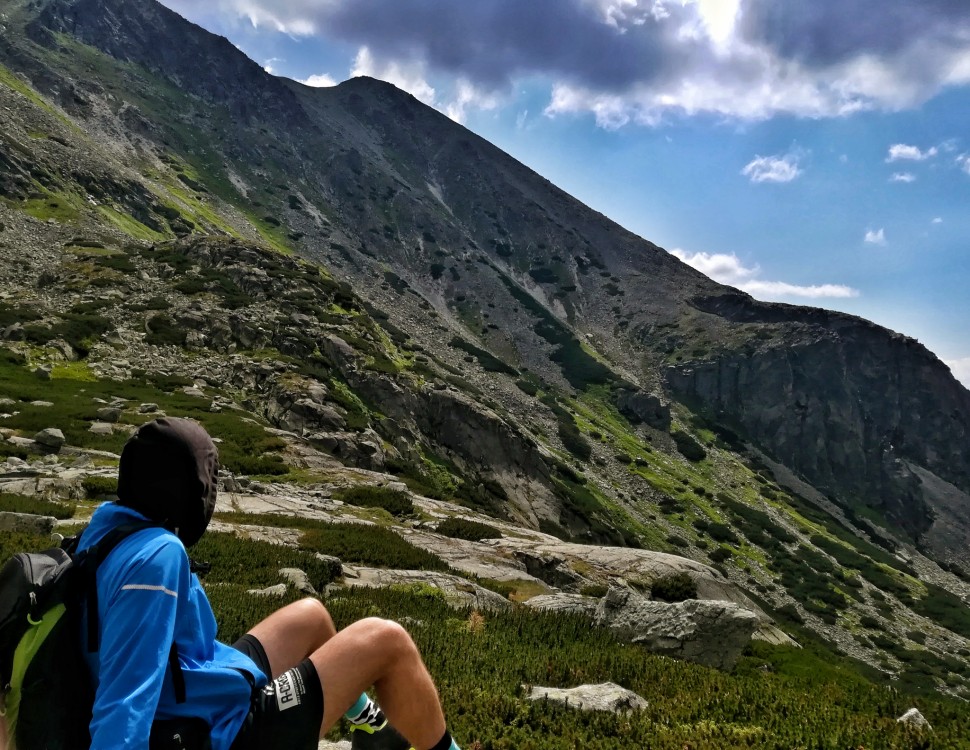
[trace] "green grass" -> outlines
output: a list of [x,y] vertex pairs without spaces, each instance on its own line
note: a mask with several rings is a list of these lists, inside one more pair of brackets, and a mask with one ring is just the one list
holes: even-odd
[[45,197],[28,199],[21,204],[20,208],[26,213],[41,221],[52,219],[62,224],[72,224],[77,222],[81,214],[74,200],[64,195],[51,195]]
[[[276,452],[283,446],[282,441],[266,432],[262,425],[244,413],[231,410],[216,413],[209,411],[209,401],[186,395],[177,388],[190,381],[178,378],[166,383],[156,377],[144,376],[126,381],[96,380],[65,377],[44,381],[33,375],[28,366],[11,357],[0,357],[0,393],[17,401],[16,414],[5,420],[4,425],[30,437],[46,427],[58,426],[72,445],[119,453],[128,436],[122,432],[104,436],[89,432],[90,423],[97,420],[98,399],[109,402],[116,397],[126,399],[131,409],[148,402],[157,403],[168,415],[192,418],[200,422],[212,436],[220,439],[219,448],[221,465],[237,474],[281,476],[289,470]],[[151,419],[151,415],[128,412],[122,420],[132,424],[140,424]],[[31,405],[35,400],[54,403],[49,407]],[[167,393],[160,385],[173,390]]]
[[[339,629],[363,617],[380,616],[405,622],[437,684],[450,728],[462,746],[506,750],[561,750],[641,747],[653,750],[854,750],[861,747],[885,750],[959,750],[970,735],[970,714],[963,703],[937,696],[909,694],[905,680],[890,690],[860,674],[852,663],[809,641],[800,649],[752,643],[731,674],[650,654],[638,646],[617,642],[608,631],[592,628],[584,617],[521,610],[483,615],[449,609],[438,596],[410,587],[388,589],[349,589],[329,594],[325,603]],[[220,639],[230,643],[277,608],[302,596],[291,588],[283,599],[256,598],[246,591],[278,583],[278,568],[293,566],[307,570],[315,586],[321,586],[334,575],[332,567],[315,568],[313,555],[225,534],[209,534],[192,550],[195,558],[209,561],[214,568],[202,579],[217,617]],[[583,712],[549,703],[526,701],[522,685],[567,687],[608,681],[618,683],[647,699],[648,708],[631,714]],[[21,549],[40,549],[51,544],[43,537],[0,533],[0,560]],[[927,717],[935,731],[921,736],[897,724],[896,717],[914,705]],[[950,668],[945,659],[932,663],[933,669]],[[276,520],[288,524],[315,522]]]
[[158,241],[169,239],[171,235],[165,235],[154,230],[138,221],[131,216],[107,205],[98,205],[97,210],[109,223],[130,236],[136,239],[151,241]]
[[53,107],[33,89],[18,77],[14,73],[4,66],[0,64],[0,83],[12,90],[26,97],[29,101],[70,126],[75,127],[62,113]]
[[559,365],[564,377],[576,390],[581,391],[591,386],[614,383],[618,378],[609,368],[588,352],[570,329],[509,278],[497,270],[511,296],[538,319],[534,327],[536,334],[555,347],[551,355],[552,360]]

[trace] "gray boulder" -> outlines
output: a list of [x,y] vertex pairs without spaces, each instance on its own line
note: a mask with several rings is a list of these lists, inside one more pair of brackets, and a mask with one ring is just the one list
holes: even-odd
[[632,589],[612,586],[598,606],[594,622],[599,626],[608,627],[623,640],[643,645],[652,652],[680,658],[685,660],[720,669],[731,669],[758,626],[759,620],[756,614],[729,601],[689,600],[677,603],[668,603],[650,600]]
[[281,577],[287,583],[293,586],[299,591],[311,596],[316,596],[317,592],[312,585],[306,572],[297,568],[284,568],[279,571]]
[[648,706],[647,701],[637,694],[614,683],[610,682],[596,685],[582,685],[575,688],[567,689],[533,686],[528,700],[547,700],[563,704],[569,707],[584,710],[607,711],[617,713],[622,711],[641,710]]
[[577,591],[588,581],[571,569],[564,555],[544,550],[537,550],[520,548],[514,551],[514,555],[517,560],[522,563],[528,574],[554,587],[573,591]]
[[66,441],[64,434],[59,428],[46,428],[35,435],[33,439],[39,445],[56,452],[63,446]]
[[382,470],[385,464],[386,456],[381,438],[370,429],[362,433],[346,432],[314,432],[303,436],[338,459],[345,464],[376,471]]
[[897,719],[897,723],[901,723],[910,726],[926,731],[932,731],[932,727],[919,710],[915,708],[911,708]]
[[98,409],[96,413],[99,421],[107,423],[114,423],[118,421],[122,413],[122,408],[113,406],[107,406]]
[[89,427],[88,431],[95,435],[108,436],[113,434],[113,429],[112,424],[105,422],[93,422]]
[[282,583],[262,589],[251,589],[246,592],[254,596],[265,597],[283,598],[286,594],[287,590],[287,586],[285,583]]
[[279,418],[278,422],[281,427],[301,435],[313,431],[342,430],[346,428],[346,419],[332,406],[318,403],[309,398],[300,398],[294,402],[284,414]]
[[22,323],[17,322],[5,328],[0,334],[0,338],[12,341],[23,341],[26,337],[26,331]]
[[617,406],[621,413],[635,423],[645,423],[651,427],[665,431],[669,428],[671,421],[669,405],[657,395],[641,391],[622,390],[617,397]]

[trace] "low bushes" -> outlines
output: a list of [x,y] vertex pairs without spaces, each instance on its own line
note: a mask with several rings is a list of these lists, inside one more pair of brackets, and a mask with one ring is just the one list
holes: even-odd
[[340,574],[339,567],[328,561],[320,560],[312,553],[262,541],[240,537],[230,533],[222,533],[209,531],[192,549],[192,557],[211,564],[211,570],[203,576],[206,584],[242,582],[251,587],[266,587],[280,583],[279,570],[285,568],[298,568],[306,572],[310,583],[316,590],[321,591]]
[[437,533],[448,537],[470,541],[478,541],[484,539],[495,539],[503,537],[501,532],[494,527],[486,524],[456,517],[452,517],[440,522],[436,528]]
[[697,462],[703,460],[707,455],[706,451],[701,444],[688,434],[679,430],[674,430],[671,435],[675,442],[677,449],[684,457],[693,462]]
[[650,592],[653,599],[673,603],[697,598],[697,585],[693,578],[686,572],[680,572],[656,579],[651,583]]
[[118,485],[118,481],[116,477],[89,476],[82,479],[82,488],[87,499],[92,499],[105,498],[117,494]]
[[412,545],[389,529],[381,527],[349,523],[318,524],[305,531],[299,543],[302,550],[336,556],[344,562],[377,567],[412,570],[427,570],[445,572],[454,572],[443,560],[435,555]]
[[361,507],[376,508],[383,508],[393,515],[399,517],[411,515],[414,511],[413,502],[409,494],[403,491],[389,488],[385,486],[358,485],[337,491],[335,497],[344,502]]
[[0,493],[0,511],[7,512],[21,513],[53,517],[59,520],[72,518],[75,514],[76,505],[53,501],[31,496],[25,496],[8,493]]

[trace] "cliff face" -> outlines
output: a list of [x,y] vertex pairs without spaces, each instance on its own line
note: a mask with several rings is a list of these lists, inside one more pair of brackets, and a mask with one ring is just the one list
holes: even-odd
[[766,342],[743,351],[720,352],[711,358],[667,368],[666,381],[673,392],[700,405],[705,410],[736,425],[742,433],[845,507],[870,506],[915,538],[926,532],[942,509],[912,468],[916,466],[964,490],[970,486],[970,453],[966,450],[970,417],[970,394],[938,359],[917,342],[851,316],[823,311],[760,303],[742,296],[727,295],[698,302],[698,307],[731,323],[759,324],[781,333]]

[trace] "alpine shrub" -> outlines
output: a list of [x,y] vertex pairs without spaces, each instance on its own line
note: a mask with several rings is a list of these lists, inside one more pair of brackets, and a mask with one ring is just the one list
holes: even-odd
[[697,598],[697,585],[693,578],[686,572],[681,572],[657,578],[652,582],[650,590],[651,595],[654,599],[674,603]]

